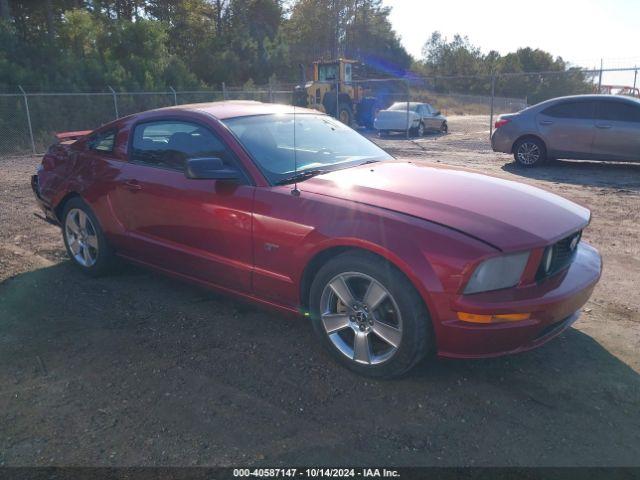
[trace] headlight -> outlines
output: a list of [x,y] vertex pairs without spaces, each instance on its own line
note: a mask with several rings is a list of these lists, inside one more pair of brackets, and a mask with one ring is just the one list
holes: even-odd
[[468,294],[488,291],[511,287],[517,285],[521,278],[529,257],[529,252],[520,252],[522,253],[512,254],[491,258],[484,261],[476,268],[465,288],[463,293]]

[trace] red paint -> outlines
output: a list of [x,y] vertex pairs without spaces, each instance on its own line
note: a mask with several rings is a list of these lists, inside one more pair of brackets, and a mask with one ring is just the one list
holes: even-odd
[[[67,194],[78,194],[90,205],[119,255],[175,276],[292,314],[305,306],[303,284],[305,269],[316,255],[335,247],[363,248],[386,258],[409,278],[429,308],[439,355],[461,357],[491,356],[530,349],[553,337],[576,318],[572,315],[586,302],[601,273],[599,253],[582,242],[570,268],[539,284],[534,280],[544,247],[588,225],[590,211],[555,195],[536,188],[459,169],[455,170],[398,160],[337,171],[299,183],[300,196],[291,195],[292,186],[271,186],[220,119],[243,115],[293,112],[292,107],[246,102],[223,102],[215,104],[184,106],[141,113],[104,126],[99,131],[118,128],[114,152],[108,155],[87,150],[87,137],[51,147],[38,174],[38,200],[50,217]],[[189,180],[181,172],[157,169],[128,162],[129,137],[135,122],[168,117],[199,122],[214,131],[236,154],[251,181],[246,186],[211,180]],[[514,288],[465,296],[461,293],[474,268],[489,256],[523,250],[532,250],[520,284]],[[529,321],[484,325],[459,322],[456,311],[483,314],[532,312]],[[568,319],[557,328],[541,334],[550,325]]]

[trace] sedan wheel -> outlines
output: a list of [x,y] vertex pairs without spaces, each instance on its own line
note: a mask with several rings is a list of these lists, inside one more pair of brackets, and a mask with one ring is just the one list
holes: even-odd
[[337,275],[325,286],[320,303],[322,324],[331,342],[346,357],[360,364],[379,364],[392,358],[400,346],[402,339],[402,320],[398,306],[389,291],[376,280],[362,273],[348,272]]
[[421,122],[418,127],[417,132],[417,136],[421,137],[424,136],[425,132],[425,128],[423,123]]
[[99,251],[99,244],[96,229],[91,220],[85,212],[76,208],[72,208],[67,214],[65,224],[65,233],[67,244],[76,262],[85,267],[91,267],[96,263]]
[[546,151],[540,141],[532,138],[519,141],[515,147],[514,152],[514,157],[518,164],[527,167],[538,165],[546,160]]

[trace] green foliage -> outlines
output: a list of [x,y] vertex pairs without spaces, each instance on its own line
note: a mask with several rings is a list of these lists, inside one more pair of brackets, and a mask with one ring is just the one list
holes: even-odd
[[[382,0],[50,0],[43,2],[8,0],[10,17],[0,19],[0,90],[15,92],[18,84],[29,90],[68,91],[86,91],[105,90],[108,84],[117,90],[166,90],[169,85],[181,89],[240,85],[250,80],[265,85],[271,77],[286,81],[298,81],[298,64],[309,65],[315,60],[340,57],[357,59],[366,64],[368,76],[403,76],[414,61],[402,46],[389,21],[390,10],[382,5]],[[564,61],[540,50],[524,49],[502,56],[496,52],[484,54],[465,37],[457,35],[450,41],[435,31],[424,46],[424,58],[412,66],[417,72],[430,76],[465,76],[435,83],[431,87],[444,92],[489,94],[492,73],[547,71],[563,73],[570,68]],[[579,93],[591,90],[589,79],[576,69],[569,74],[519,77],[499,77],[495,89],[498,95],[528,97],[531,102],[567,93]]]
[[[434,88],[442,92],[454,92],[487,95],[491,93],[491,74],[497,74],[495,89],[497,95],[510,97],[527,98],[530,103],[535,103],[558,96],[591,92],[593,87],[592,79],[576,68],[571,68],[561,57],[553,58],[551,54],[538,49],[524,48],[502,56],[494,50],[484,55],[480,49],[471,44],[468,38],[457,35],[450,41],[436,31],[425,44],[423,51],[423,59],[415,65],[416,69],[427,76],[446,77],[435,81]],[[542,74],[522,75],[508,75],[512,74],[522,74],[528,72],[546,72]],[[445,78],[453,76],[459,78]]]
[[400,71],[410,66],[411,58],[401,45],[388,20],[389,10],[381,6],[381,0],[148,0],[51,0],[43,3],[24,0],[9,0],[10,18],[0,21],[0,89],[14,91],[18,84],[30,90],[104,90],[108,84],[117,89],[164,89],[169,85],[178,88],[218,86],[223,82],[236,86],[250,79],[264,85],[272,75],[284,81],[297,81],[298,63],[307,65],[323,56],[344,56],[388,64]]
[[285,27],[290,46],[291,64],[309,64],[311,59],[331,59],[342,57],[359,60],[369,65],[380,73],[394,73],[402,75],[411,66],[412,58],[401,45],[399,38],[392,28],[389,19],[390,9],[381,6],[381,0],[299,0],[292,6],[290,18]]

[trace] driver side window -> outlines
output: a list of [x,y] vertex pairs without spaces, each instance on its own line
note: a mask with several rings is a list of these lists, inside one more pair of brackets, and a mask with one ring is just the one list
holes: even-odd
[[231,166],[234,165],[231,154],[222,142],[211,132],[206,128],[194,123],[172,120],[141,123],[134,130],[130,160],[135,163],[139,163],[155,167],[180,171],[184,171],[186,161],[191,158],[214,157],[220,158]]

